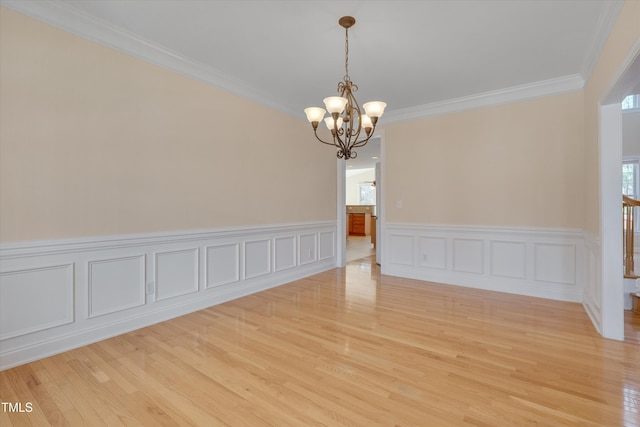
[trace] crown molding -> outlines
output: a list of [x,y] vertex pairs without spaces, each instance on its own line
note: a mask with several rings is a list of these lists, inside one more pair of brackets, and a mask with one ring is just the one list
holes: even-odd
[[[266,107],[274,109],[295,118],[304,119],[304,115],[279,102],[273,100],[256,88],[250,87],[237,79],[209,66],[185,57],[175,52],[151,42],[121,28],[105,22],[81,11],[68,4],[58,0],[27,1],[21,0],[0,0],[0,5],[91,41],[96,42],[133,57],[229,92]],[[591,44],[590,53],[582,66],[580,74],[571,75],[459,98],[402,109],[387,111],[384,118],[385,124],[462,111],[472,109],[577,91],[581,90],[599,56],[609,34],[623,6],[623,0],[614,0],[604,5],[598,24],[598,30]]]
[[580,75],[576,74],[563,77],[536,82],[478,94],[404,109],[389,111],[384,118],[385,124],[456,112],[495,105],[520,101],[542,97],[574,92],[581,90],[584,85],[584,80]]
[[0,5],[40,21],[94,42],[98,43],[140,60],[153,64],[234,94],[249,100],[292,116],[299,117],[299,112],[291,110],[286,106],[272,100],[258,90],[218,70],[183,56],[162,46],[155,44],[117,26],[105,22],[58,0],[27,1],[21,0],[0,0]]
[[615,0],[603,3],[601,12],[597,23],[595,32],[587,50],[587,54],[583,62],[580,73],[585,82],[588,81],[591,74],[603,50],[610,33],[624,5],[624,0]]

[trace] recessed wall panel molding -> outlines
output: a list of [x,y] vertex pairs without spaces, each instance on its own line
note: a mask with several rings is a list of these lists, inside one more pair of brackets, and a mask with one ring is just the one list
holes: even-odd
[[206,270],[207,284],[207,288],[212,287],[231,284],[240,280],[240,243],[232,243],[207,247],[206,252],[207,266]]
[[129,257],[91,261],[89,265],[89,317],[95,317],[143,305],[145,301],[145,255]]
[[436,268],[440,270],[447,270],[447,239],[440,237],[420,237],[420,255],[418,258],[419,267]]
[[0,340],[6,339],[68,324],[74,322],[74,269],[72,264],[3,272],[0,275]]
[[159,301],[197,291],[198,289],[199,254],[197,248],[190,249],[166,252],[159,252],[155,254],[155,290],[156,300]]
[[249,279],[269,274],[271,271],[271,242],[268,238],[263,240],[247,241],[244,245],[244,278]]
[[527,251],[525,242],[501,241],[490,241],[490,248],[491,270],[492,275],[512,278],[525,279],[527,270]]
[[584,251],[585,239],[583,230],[556,228],[512,227],[490,227],[387,223],[383,233],[384,241],[390,242],[385,246],[383,254],[382,273],[389,275],[510,293],[577,302],[583,302],[583,289],[587,282],[589,264],[597,265],[587,259],[589,251]]
[[563,244],[535,243],[535,280],[545,282],[564,284],[576,284],[576,246],[573,244]]
[[389,234],[389,263],[399,265],[412,266],[414,262],[414,239],[412,235],[398,234]]
[[317,247],[317,234],[301,234],[299,237],[299,255],[300,265],[308,264],[316,261]]
[[212,306],[336,267],[335,240],[337,225],[335,221],[323,222],[169,232],[0,244],[0,369],[8,368]]
[[275,271],[281,271],[295,267],[296,263],[296,240],[295,236],[288,236],[284,237],[278,237],[274,239],[275,253]]
[[319,254],[319,259],[322,260],[329,259],[335,257],[336,241],[335,236],[335,232],[331,231],[319,233],[319,247],[320,245]]
[[484,271],[484,244],[483,240],[477,239],[453,238],[453,252],[452,267],[454,271],[468,273],[482,274]]

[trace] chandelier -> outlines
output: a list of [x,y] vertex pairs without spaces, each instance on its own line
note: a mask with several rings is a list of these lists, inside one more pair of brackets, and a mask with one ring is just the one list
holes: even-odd
[[[304,110],[309,121],[312,125],[316,138],[322,143],[337,147],[337,158],[354,159],[358,155],[353,149],[365,146],[373,134],[378,120],[383,114],[386,103],[377,101],[363,103],[364,115],[353,94],[358,90],[358,86],[350,80],[348,69],[348,55],[349,51],[348,36],[348,30],[356,23],[355,18],[348,16],[344,16],[337,21],[345,30],[345,74],[343,81],[339,82],[337,91],[341,95],[328,97],[323,100],[326,108],[310,107]],[[323,141],[317,134],[318,125],[323,119],[332,136],[332,142]],[[365,135],[359,140],[363,128]],[[329,117],[323,118],[328,110]]]

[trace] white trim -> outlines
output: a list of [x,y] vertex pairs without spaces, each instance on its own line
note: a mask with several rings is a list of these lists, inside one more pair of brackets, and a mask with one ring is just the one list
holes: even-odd
[[640,74],[640,37],[638,37],[631,48],[628,55],[625,59],[619,66],[610,81],[607,87],[602,93],[600,100],[600,105],[616,104],[620,104],[625,97],[631,93],[636,91],[639,84],[638,77]]
[[347,171],[346,166],[346,160],[337,158],[337,179],[336,198],[337,234],[336,248],[337,258],[337,267],[343,267],[346,265],[346,242],[347,238],[346,199],[346,175]]
[[[387,223],[384,232],[385,240],[383,274],[420,280],[565,301],[582,302],[585,277],[583,230],[562,228],[515,227]],[[516,252],[505,257],[505,245],[510,246]],[[422,244],[437,239],[444,240],[443,244],[436,245]]]
[[190,230],[161,232],[75,238],[35,241],[27,241],[4,243],[0,243],[0,260],[9,259],[14,257],[35,256],[80,252],[90,249],[94,250],[98,249],[102,250],[149,245],[149,244],[185,242],[217,238],[232,238],[240,236],[246,236],[299,230],[299,229],[335,226],[335,221],[327,221],[323,222],[315,222],[251,226],[223,227],[212,229]]
[[[53,26],[106,46],[131,56],[227,91],[257,103],[297,118],[304,119],[300,111],[291,110],[290,106],[271,99],[258,89],[218,70],[183,56],[178,53],[144,39],[130,32],[94,17],[60,0],[36,1],[12,0],[1,0],[0,5],[7,7]],[[398,110],[390,110],[385,115],[385,124],[506,103],[578,91],[582,89],[605,43],[611,29],[622,7],[622,1],[616,0],[604,5],[591,46],[579,73],[449,100]]]
[[600,240],[598,235],[586,231],[584,232],[585,254],[585,279],[583,295],[583,306],[591,320],[598,333],[602,334],[601,322],[602,324],[601,295],[602,288],[601,285],[600,262],[601,264],[600,245]]
[[[65,296],[63,303],[58,305],[58,313],[64,315],[54,320],[38,318],[37,321],[33,322],[29,325],[22,325],[15,329],[10,333],[5,333],[0,330],[0,342],[21,335],[33,333],[68,324],[73,323],[74,319],[73,301],[74,297],[74,265],[70,263],[59,265],[43,265],[38,268],[22,269],[10,271],[2,271],[0,274],[0,290],[3,295],[0,305],[2,309],[3,320],[6,315],[6,311],[19,303],[13,299],[9,298],[2,288],[6,285],[7,281],[12,276],[28,275],[34,273],[45,273],[58,270],[67,274],[62,283],[53,279],[51,274],[47,274],[47,287],[59,285],[57,292],[59,296]],[[28,285],[38,284],[36,280],[32,280]],[[30,293],[27,290],[23,295]],[[29,311],[24,310],[23,315]],[[3,328],[7,325],[2,324]]]
[[622,242],[622,218],[620,214],[621,195],[622,133],[622,112],[620,104],[624,97],[640,85],[640,37],[637,38],[628,54],[611,78],[606,88],[601,94],[598,109],[598,141],[600,212],[600,230],[599,287],[601,310],[600,325],[596,325],[604,337],[619,340],[624,340],[624,319],[623,315],[624,301],[624,288]]
[[[14,318],[9,318],[0,343],[0,370],[19,365],[159,322],[276,286],[336,267],[335,247],[336,221],[312,223],[128,235],[3,244],[0,250],[0,276],[5,277],[16,272],[24,273],[39,272],[38,281],[45,284],[55,280],[70,290],[68,297],[52,302],[32,294],[34,286],[17,286],[20,282],[0,280],[0,295],[4,286],[9,286],[25,309],[15,312]],[[168,262],[164,268],[171,268],[171,259],[155,256],[162,253],[180,253],[193,250],[196,272],[190,268],[172,269],[173,280],[194,284],[187,292],[158,299],[153,296],[157,293],[159,262]],[[125,278],[132,285],[100,302],[105,306],[97,311],[91,304],[92,285],[91,266],[100,265],[103,295],[110,282],[123,278],[116,260],[139,260],[140,268],[139,275],[128,272]],[[274,259],[280,256],[291,257],[291,245],[277,246],[277,239],[293,239],[297,263],[284,269],[275,269]],[[57,273],[51,266],[67,266],[69,283],[61,282],[58,276],[46,276],[47,272]],[[213,265],[208,258],[216,256],[215,248],[229,248]],[[39,316],[42,311],[66,314],[64,319]],[[212,268],[221,268],[221,279],[208,283],[214,279]],[[320,240],[325,245],[323,257],[318,257]],[[300,244],[300,240],[308,242],[306,246]],[[248,250],[253,244],[255,251]],[[303,249],[309,253],[300,254]]]
[[156,44],[128,31],[90,15],[60,0],[36,1],[12,0],[1,0],[0,5],[26,15],[63,30],[103,45],[133,57],[175,72],[181,75],[194,79],[235,94],[244,98],[294,117],[300,117],[301,112],[291,110],[289,106],[272,100],[258,89],[220,71],[164,47]]
[[379,131],[380,137],[379,182],[376,213],[376,224],[377,228],[376,233],[376,263],[382,266],[386,260],[383,255],[386,242],[384,235],[385,235],[386,222],[386,210],[385,206],[386,202],[386,187],[388,183],[385,170],[386,158],[386,148],[385,129]]
[[384,115],[384,125],[388,124],[442,114],[446,114],[495,105],[549,96],[575,92],[582,90],[585,81],[579,74],[511,87],[464,97],[403,109],[390,111]]
[[622,255],[623,241],[621,231],[623,227],[620,211],[621,207],[622,157],[622,116],[620,103],[603,106],[599,106],[599,133],[600,204],[601,262],[602,309],[601,326],[602,337],[620,340],[624,340],[623,293],[623,264]]
[[602,2],[600,14],[596,26],[596,30],[587,50],[587,54],[584,59],[581,68],[580,74],[584,81],[588,81],[595,66],[605,45],[609,35],[624,5],[624,0],[614,0],[607,2]]

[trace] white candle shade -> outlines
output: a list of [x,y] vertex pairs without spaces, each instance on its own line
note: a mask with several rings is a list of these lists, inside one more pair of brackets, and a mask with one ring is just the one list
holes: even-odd
[[328,97],[323,100],[325,104],[326,108],[329,113],[337,113],[339,114],[343,112],[347,103],[348,102],[346,98],[335,96],[331,96],[333,97]]
[[309,122],[321,122],[326,112],[324,109],[317,107],[309,107],[304,110],[305,113]]

